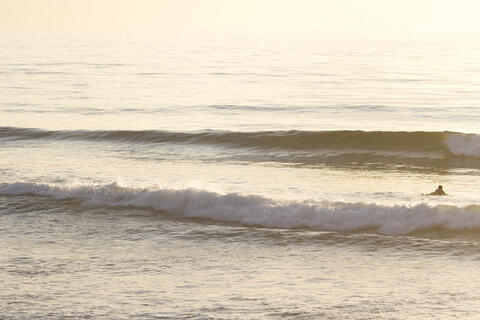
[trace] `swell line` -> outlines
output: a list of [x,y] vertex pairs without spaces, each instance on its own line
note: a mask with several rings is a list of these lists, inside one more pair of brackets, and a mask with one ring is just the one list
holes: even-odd
[[25,128],[5,127],[0,127],[0,139],[9,140],[25,140],[48,139],[63,140],[106,141],[130,143],[170,143],[205,144],[232,147],[268,150],[315,151],[328,149],[333,150],[357,150],[437,153],[445,155],[452,155],[474,157],[480,158],[480,135],[454,132],[398,131],[301,131],[297,130],[283,131],[267,131],[245,132],[221,131],[210,130],[190,132],[179,132],[155,130],[99,130],[95,131],[81,130],[61,130],[57,131]]

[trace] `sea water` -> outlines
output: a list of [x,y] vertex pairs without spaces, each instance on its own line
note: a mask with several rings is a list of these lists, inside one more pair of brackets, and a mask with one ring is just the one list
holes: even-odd
[[[196,35],[15,33],[0,35],[0,318],[9,319],[173,319],[423,319],[478,318],[480,299],[480,44],[476,40],[404,38],[346,38],[262,36],[256,35],[231,37]],[[448,195],[443,197],[423,196],[441,184]]]

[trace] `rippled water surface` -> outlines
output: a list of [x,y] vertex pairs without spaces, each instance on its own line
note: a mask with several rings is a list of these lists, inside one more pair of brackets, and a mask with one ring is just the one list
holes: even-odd
[[[304,37],[201,37],[197,38],[124,34],[19,34],[0,35],[0,318],[13,319],[159,319],[429,319],[477,319],[479,310],[480,212],[479,182],[480,172],[480,46],[476,40],[425,41],[421,39],[348,39],[326,40]],[[440,197],[424,196],[442,184],[448,196]]]

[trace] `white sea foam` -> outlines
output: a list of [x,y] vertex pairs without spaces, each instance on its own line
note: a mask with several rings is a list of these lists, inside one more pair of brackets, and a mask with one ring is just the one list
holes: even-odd
[[449,134],[445,142],[449,150],[452,154],[476,157],[480,157],[480,135],[470,134],[459,134],[453,133]]
[[452,230],[466,230],[480,227],[480,206],[457,207],[453,206],[420,204],[412,206],[399,205],[391,206],[363,203],[352,203],[324,201],[320,202],[292,202],[278,201],[254,195],[243,195],[234,193],[222,194],[196,189],[135,189],[122,187],[116,183],[107,185],[66,187],[24,182],[0,184],[0,195],[30,195],[47,196],[57,199],[77,199],[90,206],[121,206],[152,209],[169,212],[180,217],[190,217],[205,218],[220,221],[276,228],[312,228],[318,230],[343,231],[351,231],[365,229],[372,229],[384,234],[405,234],[424,229],[441,228]]

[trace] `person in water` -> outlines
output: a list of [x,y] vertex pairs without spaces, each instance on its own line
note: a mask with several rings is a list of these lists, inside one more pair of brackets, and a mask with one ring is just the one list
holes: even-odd
[[442,185],[439,185],[437,189],[433,192],[428,194],[429,195],[440,195],[438,196],[446,195],[446,194],[443,190],[443,189]]

